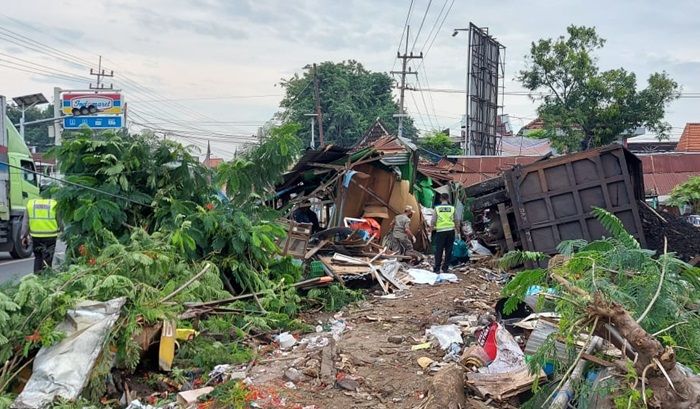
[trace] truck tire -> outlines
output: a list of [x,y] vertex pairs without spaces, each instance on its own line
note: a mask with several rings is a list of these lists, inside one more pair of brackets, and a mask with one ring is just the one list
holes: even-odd
[[10,255],[15,259],[22,259],[27,258],[31,256],[33,252],[33,244],[30,240],[27,246],[23,246],[20,236],[21,233],[19,229],[13,229],[13,235],[12,239],[14,244],[12,249],[10,251]]

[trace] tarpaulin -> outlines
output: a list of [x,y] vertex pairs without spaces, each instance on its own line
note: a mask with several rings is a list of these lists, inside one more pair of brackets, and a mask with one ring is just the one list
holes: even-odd
[[59,343],[47,348],[41,348],[35,357],[32,375],[23,390],[14,402],[12,408],[18,409],[41,408],[58,397],[70,400],[77,399],[88,382],[96,361],[100,354],[112,328],[119,316],[122,307],[127,300],[123,296],[106,302],[86,301],[79,303],[75,308],[68,311],[66,319],[55,328],[66,335]]

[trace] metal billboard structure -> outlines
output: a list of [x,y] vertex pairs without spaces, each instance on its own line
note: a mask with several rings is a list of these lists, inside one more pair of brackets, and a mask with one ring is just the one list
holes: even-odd
[[[469,44],[467,58],[467,84],[465,134],[464,147],[466,155],[498,155],[501,150],[497,119],[499,107],[502,110],[502,104],[504,87],[503,83],[504,75],[505,47],[488,34],[488,28],[480,28],[470,22],[469,31]],[[502,96],[499,101],[499,92]]]

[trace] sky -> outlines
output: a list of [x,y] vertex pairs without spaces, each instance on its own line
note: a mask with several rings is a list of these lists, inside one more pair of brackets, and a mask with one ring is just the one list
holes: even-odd
[[[467,35],[452,36],[453,29],[467,27],[470,22],[485,28],[505,46],[505,92],[523,91],[514,76],[525,67],[525,57],[533,40],[563,35],[568,24],[594,26],[607,43],[597,54],[602,69],[622,67],[637,74],[640,88],[652,72],[665,71],[682,86],[683,92],[700,92],[699,1],[675,0],[672,7],[656,1],[640,0],[631,1],[507,0],[496,1],[452,0],[277,0],[114,0],[106,2],[32,0],[6,2],[0,10],[0,93],[9,97],[42,92],[51,100],[55,86],[65,89],[85,89],[95,78],[88,75],[91,67],[96,70],[100,54],[107,70],[114,70],[114,77],[107,80],[123,91],[130,110],[129,124],[134,131],[144,126],[169,131],[169,136],[197,147],[203,155],[209,139],[215,156],[230,158],[240,144],[253,142],[252,134],[276,113],[283,91],[278,84],[311,62],[356,60],[372,71],[388,72],[399,67],[396,55],[411,3],[409,49],[425,53],[422,63],[414,62],[419,74],[408,85],[439,90],[462,90],[465,86]],[[407,109],[421,130],[451,128],[456,134],[464,108],[464,94],[453,92],[412,92],[406,92]],[[678,138],[686,122],[700,122],[700,98],[681,98],[670,105],[665,119],[673,125],[672,137]],[[505,95],[504,112],[510,115],[514,130],[535,118],[536,103],[522,95]]]

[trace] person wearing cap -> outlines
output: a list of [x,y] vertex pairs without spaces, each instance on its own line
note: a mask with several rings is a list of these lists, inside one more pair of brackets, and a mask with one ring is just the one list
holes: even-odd
[[447,272],[451,261],[457,223],[456,222],[456,214],[455,207],[449,204],[449,195],[443,192],[440,196],[441,204],[435,207],[434,215],[431,224],[434,232],[435,256],[434,273]]
[[413,245],[416,241],[416,238],[410,230],[411,219],[414,213],[413,207],[408,204],[405,208],[403,213],[396,216],[391,225],[391,237],[400,244],[405,255],[413,252]]

